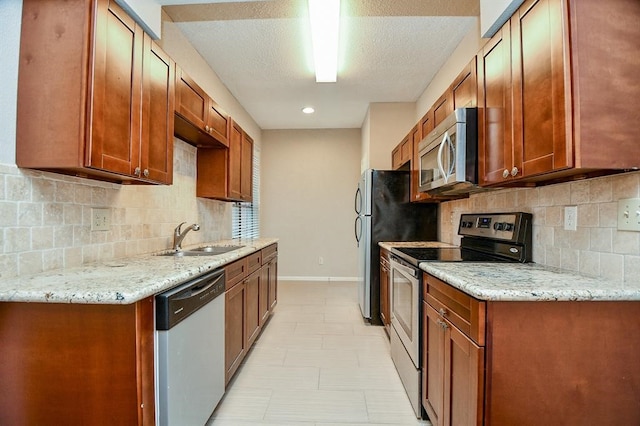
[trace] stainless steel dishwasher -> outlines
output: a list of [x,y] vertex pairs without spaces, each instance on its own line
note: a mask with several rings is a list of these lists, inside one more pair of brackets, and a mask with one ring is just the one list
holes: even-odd
[[156,296],[157,386],[157,419],[160,426],[201,426],[205,424],[223,395],[225,387],[224,349],[225,335],[225,280],[224,269],[220,269],[205,274]]

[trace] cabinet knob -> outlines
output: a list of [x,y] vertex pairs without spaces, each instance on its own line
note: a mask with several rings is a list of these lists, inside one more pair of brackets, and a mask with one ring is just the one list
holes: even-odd
[[446,309],[442,308],[439,309],[439,314],[444,317],[447,315],[448,311]]
[[136,176],[140,176],[141,172],[141,171],[140,167],[136,167],[134,170],[134,175]]
[[506,168],[503,172],[502,176],[504,177],[502,178],[508,178],[509,174],[509,172]]
[[518,174],[519,170],[517,167],[513,167],[511,171],[511,176],[515,177]]
[[147,169],[146,168],[143,172],[144,177],[149,177],[149,170]]
[[210,130],[208,125],[207,126],[206,124],[205,129],[208,133],[209,131]]

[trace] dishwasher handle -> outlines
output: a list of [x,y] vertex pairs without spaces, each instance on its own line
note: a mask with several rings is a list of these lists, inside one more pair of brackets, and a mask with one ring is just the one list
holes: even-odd
[[225,292],[225,276],[224,269],[220,269],[207,273],[155,296],[156,306],[155,310],[156,318],[156,330],[168,330],[175,326],[214,299]]

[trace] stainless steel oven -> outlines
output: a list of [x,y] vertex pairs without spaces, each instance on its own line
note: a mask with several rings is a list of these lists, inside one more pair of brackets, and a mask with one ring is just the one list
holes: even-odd
[[391,327],[390,331],[391,349],[391,355],[417,417],[421,416],[420,385],[421,381],[419,352],[420,348],[420,308],[421,274],[419,269],[396,256],[390,255],[391,290]]
[[456,110],[444,120],[419,143],[419,191],[443,195],[453,195],[481,191],[477,184],[477,167],[478,163],[477,148],[477,110],[473,108],[462,108]]

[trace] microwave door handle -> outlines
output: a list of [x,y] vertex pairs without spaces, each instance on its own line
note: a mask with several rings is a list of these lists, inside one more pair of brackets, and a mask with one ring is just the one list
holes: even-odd
[[449,152],[454,155],[449,156],[449,164],[448,168],[447,179],[451,177],[454,174],[455,162],[456,155],[454,146],[450,136],[447,131],[446,136],[447,143],[449,147]]
[[442,160],[443,150],[446,143],[446,141],[448,134],[446,131],[445,134],[439,148],[437,156],[437,161],[438,167],[446,183],[448,179],[448,177],[443,167]]

